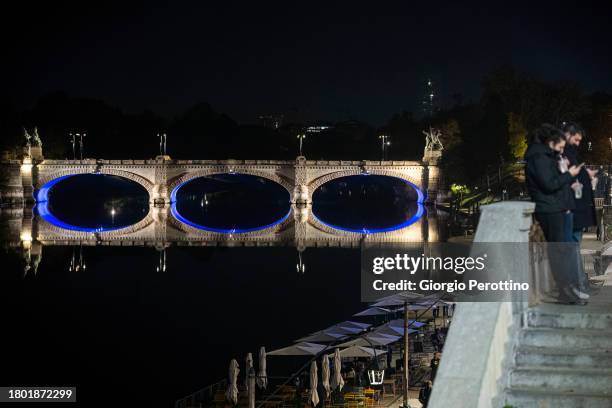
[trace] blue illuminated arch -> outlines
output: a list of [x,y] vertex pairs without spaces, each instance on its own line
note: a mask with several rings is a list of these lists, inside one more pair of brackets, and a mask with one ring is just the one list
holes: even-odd
[[[389,232],[399,230],[408,227],[416,222],[425,214],[426,210],[424,204],[425,200],[425,196],[421,189],[411,182],[395,175],[377,174],[372,174],[379,176],[390,177],[398,179],[413,187],[417,195],[417,211],[412,217],[399,224],[383,228],[375,228],[369,229],[365,227],[359,228],[361,229],[343,227],[327,223],[315,214],[313,208],[313,216],[322,224],[330,228],[344,231],[357,233],[370,234]],[[330,182],[342,178],[352,176],[344,176],[336,179],[332,179],[318,187],[317,189]],[[364,176],[370,176],[370,173],[365,172],[357,175]]]
[[[275,222],[266,225],[250,228],[218,228],[202,225],[194,222],[186,218],[180,214],[176,206],[177,202],[176,195],[182,186],[196,179],[204,177],[210,177],[215,175],[232,174],[240,174],[248,176],[266,178],[262,176],[245,173],[228,172],[226,173],[216,173],[208,175],[191,178],[177,185],[172,191],[170,195],[171,208],[171,213],[175,219],[182,223],[190,226],[194,228],[210,232],[229,234],[238,233],[245,233],[259,231],[276,226],[287,220],[291,213],[291,207],[287,214]],[[265,179],[279,185],[284,188],[285,187],[273,180]]]
[[34,193],[36,203],[35,210],[40,217],[52,225],[64,229],[83,232],[96,233],[114,231],[130,227],[125,225],[109,228],[100,227],[92,228],[81,227],[64,222],[55,216],[49,209],[48,204],[49,194],[52,188],[61,181],[70,177],[82,175],[107,175],[103,173],[77,173],[58,177],[46,183]]

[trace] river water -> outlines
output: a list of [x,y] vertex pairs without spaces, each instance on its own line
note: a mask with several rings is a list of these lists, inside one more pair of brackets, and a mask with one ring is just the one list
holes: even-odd
[[[53,188],[45,210],[7,209],[0,210],[0,238],[5,249],[0,256],[2,271],[0,281],[2,319],[5,323],[1,382],[6,385],[76,385],[78,398],[85,406],[98,405],[169,406],[177,399],[224,377],[231,357],[243,364],[246,352],[256,353],[261,345],[270,350],[288,345],[299,337],[347,319],[367,305],[360,303],[360,248],[308,247],[300,253],[293,245],[238,247],[169,245],[164,249],[143,246],[69,245],[35,245],[28,236],[38,223],[52,223],[57,229],[87,233],[121,228],[141,221],[149,210],[147,193],[127,180],[109,176],[85,175],[66,178]],[[342,231],[364,232],[375,243],[377,234],[423,224],[415,230],[429,242],[445,238],[445,221],[436,211],[417,203],[418,196],[411,186],[398,179],[374,176],[355,176],[329,182],[313,194],[312,215],[324,225]],[[278,185],[256,177],[232,174],[199,179],[180,187],[174,209],[193,228],[236,236],[244,232],[252,233],[286,220],[291,210],[288,193]],[[271,376],[293,368],[290,360],[268,360],[268,371]]]

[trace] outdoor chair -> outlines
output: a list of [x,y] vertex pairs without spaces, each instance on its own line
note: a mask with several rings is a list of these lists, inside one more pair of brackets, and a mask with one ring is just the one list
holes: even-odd
[[388,394],[392,394],[395,398],[396,394],[396,384],[394,379],[387,379],[383,381],[382,388],[382,393],[384,397]]

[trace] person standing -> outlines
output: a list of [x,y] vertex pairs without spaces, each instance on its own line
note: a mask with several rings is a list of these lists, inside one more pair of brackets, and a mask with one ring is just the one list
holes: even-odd
[[[558,129],[548,124],[543,124],[535,132],[525,155],[526,167],[525,171],[528,190],[532,199],[535,203],[535,217],[542,229],[547,242],[552,243],[559,243],[566,242],[567,236],[565,227],[567,214],[572,208],[572,199],[569,187],[581,170],[582,165],[570,166],[560,157],[566,143],[563,133]],[[582,303],[589,296],[579,290],[576,275],[569,273],[567,266],[563,261],[565,255],[559,251],[558,245],[549,245],[549,258],[551,262],[551,269],[560,292],[560,301],[564,303]]]
[[435,352],[433,357],[430,362],[430,366],[431,370],[430,377],[432,383],[435,379],[440,362],[441,357],[441,353],[439,352]]
[[[593,191],[597,178],[598,170],[591,170],[583,167],[575,179],[571,186],[575,197],[575,208],[573,211],[573,223],[571,239],[574,242],[581,242],[584,229],[589,227],[596,226],[597,222]],[[566,140],[566,146],[563,154],[568,158],[570,165],[578,165],[580,161],[579,156],[578,149],[585,134],[581,126],[573,122],[565,123],[563,130]]]
[[428,404],[431,395],[432,389],[432,382],[430,381],[425,381],[425,382],[424,386],[420,389],[419,394],[419,402],[421,402],[423,408],[426,408]]
[[[574,195],[575,207],[572,213],[572,223],[571,228],[567,233],[567,241],[576,244],[575,253],[577,266],[579,273],[580,290],[587,293],[591,291],[588,279],[585,273],[580,252],[580,245],[584,229],[592,226],[596,226],[597,222],[593,191],[597,181],[597,170],[591,170],[583,167],[571,185],[571,193]],[[564,150],[564,154],[567,158],[570,165],[578,165],[580,162],[578,149],[585,133],[581,126],[573,122],[565,123],[563,130],[566,140],[566,146]]]

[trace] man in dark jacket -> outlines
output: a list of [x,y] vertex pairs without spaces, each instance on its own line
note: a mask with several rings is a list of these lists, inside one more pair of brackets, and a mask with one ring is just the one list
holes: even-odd
[[[579,273],[578,273],[580,288],[583,292],[589,292],[590,290],[588,279],[585,273],[580,252],[580,243],[582,240],[583,229],[597,225],[596,211],[594,202],[593,185],[592,181],[596,179],[597,171],[588,169],[583,167],[571,185],[571,193],[574,195],[575,207],[572,213],[572,223],[571,228],[567,233],[567,241],[572,242],[576,245],[575,252],[575,259]],[[564,154],[567,158],[570,165],[579,165],[579,161],[578,148],[584,135],[584,130],[577,124],[569,122],[565,124],[563,129],[566,140],[566,146],[564,150]]]
[[[566,242],[566,234],[565,230],[566,216],[573,208],[574,204],[572,195],[569,187],[579,173],[582,166],[566,166],[560,156],[566,143],[563,133],[551,125],[543,125],[537,129],[533,138],[533,143],[529,146],[525,156],[527,186],[531,197],[535,204],[535,217],[542,229],[547,241],[551,243],[557,243]],[[582,303],[589,296],[578,289],[578,282],[576,273],[563,262],[569,255],[556,245],[549,245],[549,256],[552,273],[560,292],[560,300],[565,303]]]
[[564,242],[564,215],[573,208],[574,204],[570,193],[569,186],[581,168],[574,166],[569,168],[563,174],[559,169],[558,159],[565,146],[565,139],[560,131],[549,125],[544,125],[536,131],[533,143],[529,146],[525,155],[527,187],[531,197],[536,204],[535,216],[541,227],[548,242]]
[[[582,238],[582,233],[585,228],[597,225],[596,213],[593,193],[592,180],[596,178],[597,170],[591,170],[583,167],[572,185],[574,195],[577,188],[581,188],[581,197],[575,197],[575,208],[573,212],[573,217],[572,240],[575,242],[581,242]],[[584,131],[579,125],[570,122],[565,124],[563,129],[566,140],[566,145],[564,153],[569,160],[569,165],[580,165],[579,159],[578,148],[584,136]]]

